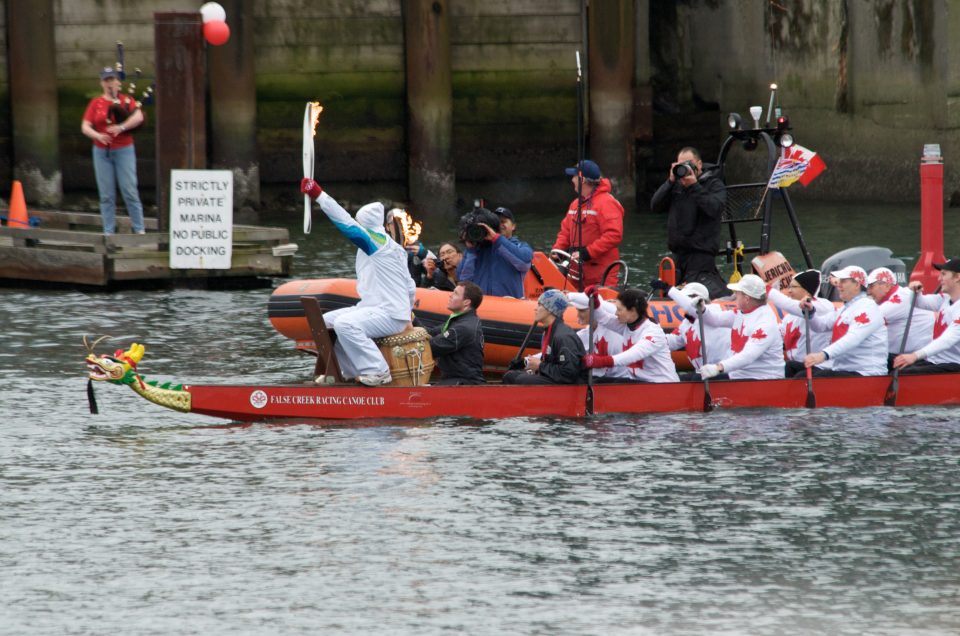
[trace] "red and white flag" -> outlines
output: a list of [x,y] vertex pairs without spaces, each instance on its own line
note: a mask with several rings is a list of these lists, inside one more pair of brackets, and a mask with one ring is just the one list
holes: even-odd
[[826,167],[825,163],[821,160],[817,153],[798,145],[794,145],[786,150],[775,166],[768,183],[769,188],[774,189],[788,187],[798,181],[805,186],[818,176]]

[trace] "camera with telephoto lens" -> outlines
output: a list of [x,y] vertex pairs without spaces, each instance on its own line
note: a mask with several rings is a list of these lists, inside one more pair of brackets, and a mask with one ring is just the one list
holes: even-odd
[[481,223],[491,227],[494,231],[498,231],[500,223],[499,217],[491,211],[485,208],[475,208],[461,217],[459,221],[458,226],[460,240],[464,242],[468,241],[476,244],[486,242],[487,234],[487,229],[481,225]]
[[672,168],[673,175],[677,178],[683,178],[689,175],[696,175],[696,166],[690,161],[684,161],[686,162],[679,163]]

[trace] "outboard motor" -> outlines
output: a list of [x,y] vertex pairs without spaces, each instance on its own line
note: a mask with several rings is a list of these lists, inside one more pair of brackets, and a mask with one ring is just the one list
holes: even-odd
[[907,283],[908,277],[905,264],[901,259],[893,257],[891,249],[875,246],[858,246],[843,250],[827,258],[821,266],[822,281],[820,291],[820,296],[832,301],[840,300],[837,289],[831,285],[828,278],[831,271],[836,271],[844,267],[854,265],[862,268],[867,272],[879,267],[887,267],[895,274],[898,284],[903,285]]

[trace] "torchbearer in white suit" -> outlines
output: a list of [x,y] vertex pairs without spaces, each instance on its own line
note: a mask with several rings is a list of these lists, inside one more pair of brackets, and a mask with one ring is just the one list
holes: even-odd
[[338,230],[358,247],[356,258],[357,291],[360,299],[357,305],[325,313],[324,320],[327,327],[333,329],[337,336],[335,351],[343,375],[369,386],[378,386],[392,381],[388,365],[373,339],[394,335],[404,331],[409,324],[415,296],[415,285],[408,272],[406,251],[386,233],[384,226],[384,206],[377,202],[364,205],[353,218],[312,179],[304,178],[301,183],[301,192],[318,202],[322,210]]

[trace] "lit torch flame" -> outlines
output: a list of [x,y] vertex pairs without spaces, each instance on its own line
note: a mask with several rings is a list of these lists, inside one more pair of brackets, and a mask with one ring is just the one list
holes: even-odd
[[414,220],[406,211],[395,207],[391,212],[394,220],[400,223],[401,228],[404,241],[404,245],[411,245],[417,242],[421,233],[422,227],[422,223]]
[[316,132],[320,115],[322,113],[323,109],[319,102],[310,102],[311,110],[312,133],[315,138]]

